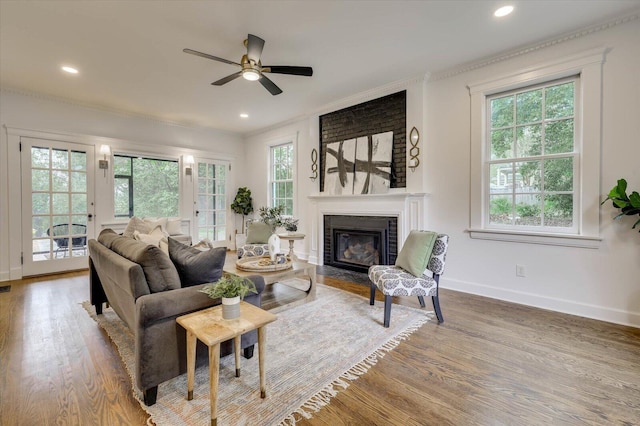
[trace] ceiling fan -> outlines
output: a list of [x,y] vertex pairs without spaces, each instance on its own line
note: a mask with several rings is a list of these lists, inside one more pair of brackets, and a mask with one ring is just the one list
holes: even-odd
[[263,73],[286,74],[304,76],[312,76],[313,72],[312,67],[290,66],[263,66],[260,59],[263,49],[265,41],[259,37],[248,33],[248,38],[243,42],[247,49],[247,53],[243,55],[240,63],[233,62],[225,59],[190,49],[184,48],[183,52],[225,63],[239,66],[243,69],[237,72],[212,83],[212,85],[220,86],[232,81],[241,76],[246,79],[252,81],[258,80],[273,96],[282,93],[281,89]]

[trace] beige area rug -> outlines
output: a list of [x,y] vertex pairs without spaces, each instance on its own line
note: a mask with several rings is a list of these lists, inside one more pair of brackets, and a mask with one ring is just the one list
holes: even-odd
[[[432,312],[398,305],[393,305],[390,328],[382,327],[384,302],[377,301],[375,306],[370,306],[368,300],[357,295],[319,284],[315,301],[278,313],[278,319],[267,326],[266,374],[267,378],[267,398],[260,399],[257,348],[252,359],[241,358],[242,376],[236,379],[234,356],[221,357],[218,402],[218,425],[292,425],[302,418],[311,418],[312,414],[329,403],[331,398],[355,380],[430,318]],[[141,404],[156,425],[210,425],[208,378],[208,365],[196,369],[194,400],[186,401],[186,373],[159,385],[157,403],[149,408]],[[109,307],[98,319],[92,306],[84,301],[83,306],[100,326],[104,328],[116,345],[131,377],[134,373],[133,358],[134,343],[132,333]],[[136,388],[134,395],[140,402],[143,396]]]

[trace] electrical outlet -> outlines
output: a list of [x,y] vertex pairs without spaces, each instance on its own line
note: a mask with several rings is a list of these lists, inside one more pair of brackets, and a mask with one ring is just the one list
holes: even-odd
[[516,276],[519,277],[525,277],[526,275],[526,269],[524,265],[522,265],[516,264]]

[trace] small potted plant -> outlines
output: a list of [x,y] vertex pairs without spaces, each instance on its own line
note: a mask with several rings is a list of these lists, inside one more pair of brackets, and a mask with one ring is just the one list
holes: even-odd
[[252,281],[246,278],[234,275],[231,275],[223,277],[215,283],[205,285],[200,291],[212,298],[222,298],[222,315],[223,319],[231,319],[238,318],[240,314],[240,300],[250,293],[257,293],[257,289]]
[[282,222],[282,224],[286,231],[291,234],[292,233],[297,232],[299,219],[289,218],[285,218]]

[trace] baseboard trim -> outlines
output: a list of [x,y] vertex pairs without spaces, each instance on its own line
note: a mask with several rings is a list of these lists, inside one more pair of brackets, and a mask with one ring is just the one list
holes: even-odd
[[10,279],[10,275],[8,271],[0,271],[0,282],[7,281],[11,280]]
[[447,279],[443,276],[440,282],[440,288],[448,289],[496,299],[519,304],[603,321],[629,326],[640,328],[640,313],[627,311],[588,304],[580,303],[573,301],[504,289],[472,282],[453,279]]

